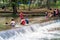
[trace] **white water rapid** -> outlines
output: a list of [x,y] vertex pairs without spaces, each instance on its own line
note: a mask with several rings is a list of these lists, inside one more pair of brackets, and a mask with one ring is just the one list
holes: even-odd
[[60,20],[56,20],[52,21],[43,23],[38,23],[26,26],[24,26],[20,28],[9,30],[5,31],[1,31],[0,34],[0,40],[60,40],[60,31],[59,30],[51,31],[47,31],[49,30],[53,30],[51,29],[60,27]]

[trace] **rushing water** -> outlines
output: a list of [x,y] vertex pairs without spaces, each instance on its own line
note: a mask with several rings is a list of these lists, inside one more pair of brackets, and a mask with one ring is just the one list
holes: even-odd
[[48,22],[47,22],[40,24],[39,23],[33,24],[27,26],[23,26],[23,27],[9,30],[5,31],[1,31],[0,34],[0,40],[60,40],[60,31],[54,30],[56,31],[49,31],[47,30],[52,30],[52,28],[55,28],[60,27],[60,20],[56,20]]

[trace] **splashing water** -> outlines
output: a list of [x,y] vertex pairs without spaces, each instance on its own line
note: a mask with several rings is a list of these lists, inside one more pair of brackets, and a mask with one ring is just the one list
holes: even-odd
[[60,38],[60,31],[55,30],[57,31],[50,31],[50,32],[47,30],[52,30],[50,29],[60,27],[60,20],[54,20],[54,21],[42,23],[38,23],[27,26],[22,27],[20,28],[9,30],[0,32],[0,40],[53,40],[58,39],[59,40]]

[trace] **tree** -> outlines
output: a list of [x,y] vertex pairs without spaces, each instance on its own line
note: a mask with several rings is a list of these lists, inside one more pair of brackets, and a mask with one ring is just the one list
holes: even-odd
[[19,2],[23,4],[28,4],[26,3],[30,0],[18,0]]
[[50,9],[50,0],[47,0],[47,8]]
[[11,0],[12,4],[13,12],[12,16],[15,17],[16,17],[17,10],[16,5],[16,0]]
[[52,0],[56,3],[58,1],[56,0]]
[[27,10],[31,11],[30,10],[31,1],[33,0],[29,0],[29,9]]

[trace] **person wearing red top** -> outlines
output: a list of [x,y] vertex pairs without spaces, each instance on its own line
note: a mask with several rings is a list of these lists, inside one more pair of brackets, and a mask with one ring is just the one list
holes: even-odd
[[24,18],[23,12],[21,11],[19,15],[21,20],[21,25],[25,25],[26,23],[25,19]]
[[22,19],[24,18],[22,10],[19,15],[21,20]]
[[25,25],[26,23],[25,19],[23,19],[25,18],[21,19],[21,25]]

